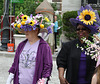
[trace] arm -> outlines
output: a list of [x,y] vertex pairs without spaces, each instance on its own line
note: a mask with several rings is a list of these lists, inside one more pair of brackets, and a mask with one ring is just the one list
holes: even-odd
[[18,64],[19,56],[20,51],[22,47],[22,41],[18,46],[15,53],[14,61],[11,67],[8,72],[9,72],[14,74],[15,72],[16,65]]
[[91,84],[97,84],[97,75],[95,73],[94,76],[92,78]]
[[14,62],[13,62],[11,67],[8,72],[11,73],[13,73],[14,75],[15,69],[15,68],[18,56],[17,57],[18,53],[18,48],[17,48],[14,59]]
[[70,50],[69,47],[70,46],[68,42],[67,44],[65,44],[63,45],[61,50],[58,55],[56,60],[57,62],[58,71],[60,83],[63,84],[68,84],[67,80],[64,78],[64,73],[65,69],[67,69],[68,62],[69,50]]
[[43,67],[42,78],[48,78],[48,80],[51,75],[52,67],[52,59],[51,50],[49,46],[50,45],[44,45],[44,49],[43,60]]
[[17,55],[17,49],[16,51],[13,64],[12,65],[8,72],[10,73],[7,80],[6,84],[11,84],[11,83],[14,78],[15,68],[16,64],[16,60],[18,56]]
[[64,78],[64,70],[65,72],[64,68],[58,68],[58,73],[60,81],[60,84],[69,84],[67,80]]

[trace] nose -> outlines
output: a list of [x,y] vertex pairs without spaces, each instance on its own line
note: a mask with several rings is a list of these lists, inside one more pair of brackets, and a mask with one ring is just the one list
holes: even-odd
[[81,28],[79,31],[83,31]]

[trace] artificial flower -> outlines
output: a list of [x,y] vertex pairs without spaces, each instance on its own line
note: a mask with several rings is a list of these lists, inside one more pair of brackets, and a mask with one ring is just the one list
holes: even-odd
[[14,26],[15,28],[17,25],[17,23],[15,23]]
[[25,21],[22,21],[21,24],[24,25],[25,25]]
[[34,26],[35,23],[32,19],[29,24],[29,25]]
[[[80,48],[83,53],[84,50],[86,55],[90,55],[91,56],[91,60],[92,59],[98,60],[97,59],[100,54],[100,46],[95,43],[96,42],[90,42],[92,41],[88,40],[84,37],[82,38],[81,37],[81,41],[83,39],[83,42],[87,45],[81,46],[78,45],[80,44],[76,44],[77,48]],[[95,39],[94,37],[93,39]]]
[[21,26],[21,24],[18,24],[17,27],[20,28]]
[[40,28],[43,29],[44,27],[43,23],[42,25],[41,23]]
[[49,20],[46,16],[45,19],[48,23],[49,21]]
[[23,21],[25,21],[29,18],[28,17],[27,15],[23,15],[22,18]]
[[80,13],[79,17],[80,21],[81,21],[87,25],[93,25],[94,22],[96,22],[96,17],[95,13],[91,10],[86,10],[88,9],[84,10]]

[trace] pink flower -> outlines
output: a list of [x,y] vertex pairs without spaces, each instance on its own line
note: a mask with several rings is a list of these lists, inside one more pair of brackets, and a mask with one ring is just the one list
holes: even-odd
[[23,18],[21,17],[25,14],[21,14],[20,17]]
[[18,15],[17,18],[18,19],[19,19]]

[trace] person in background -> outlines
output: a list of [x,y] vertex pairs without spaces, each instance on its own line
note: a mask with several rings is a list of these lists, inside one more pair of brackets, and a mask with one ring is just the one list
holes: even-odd
[[41,14],[37,14],[36,16],[32,16],[32,14],[29,16],[23,14],[19,14],[21,15],[17,16],[17,20],[13,23],[12,22],[13,27],[19,31],[20,32],[25,34],[26,36],[26,40],[22,41],[18,46],[16,51],[14,61],[10,69],[9,68],[9,73],[10,73],[8,78],[6,84],[11,84],[11,83],[13,79],[13,84],[42,84],[40,83],[44,84],[48,84],[48,80],[50,79],[52,68],[52,59],[51,50],[49,46],[46,41],[45,41],[40,37],[38,35],[41,30],[43,30],[44,32],[44,30],[48,31],[48,35],[50,33],[52,33],[51,28],[52,27],[51,23],[47,24],[49,25],[48,28],[45,28],[44,24],[42,24],[42,22],[43,20],[48,21],[45,19],[43,19],[43,15]]
[[58,31],[57,33],[58,28],[58,24],[57,17],[55,14],[54,19],[54,25],[55,23],[54,28],[54,33],[55,45],[55,51],[57,48],[57,37]]
[[[90,34],[93,34],[98,33],[98,28],[97,24],[99,20],[99,17],[97,11],[92,9],[90,5],[86,5],[85,7],[82,6],[78,12],[78,16],[75,18],[71,18],[70,21],[75,28],[76,26],[76,32],[78,37],[79,38],[72,41],[65,43],[63,45],[58,55],[56,60],[57,62],[58,73],[60,82],[60,84],[91,84],[92,75],[93,75],[95,68],[96,62],[93,58],[92,60],[90,54],[87,55],[85,52],[86,52],[86,47],[85,47],[86,45],[82,39],[82,38],[86,38],[86,40],[92,40],[92,38],[90,38]],[[64,75],[65,73],[65,77]]]
[[98,60],[96,66],[95,72],[92,78],[91,84],[100,84],[100,57],[99,55]]

